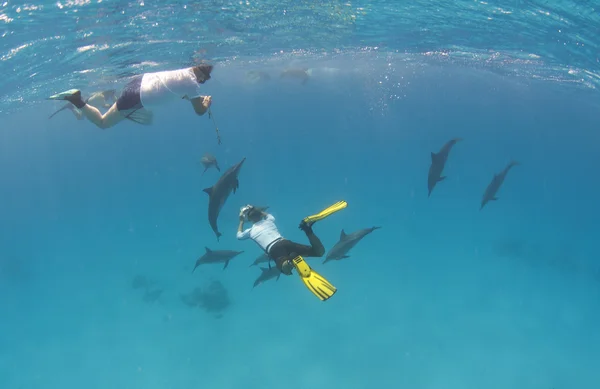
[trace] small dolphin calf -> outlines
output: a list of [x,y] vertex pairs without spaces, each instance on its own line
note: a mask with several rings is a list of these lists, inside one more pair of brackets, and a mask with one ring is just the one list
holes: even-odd
[[375,230],[382,227],[371,227],[373,228],[362,229],[347,235],[343,229],[340,235],[340,239],[334,246],[330,251],[327,256],[323,263],[333,260],[339,260],[349,258],[348,252],[361,240],[367,235],[371,233]]
[[239,183],[238,178],[240,170],[246,158],[243,158],[240,162],[228,169],[212,187],[202,190],[209,195],[208,218],[210,226],[215,233],[218,241],[222,234],[218,230],[217,221],[220,211],[233,190],[234,195],[239,187]]
[[192,272],[194,272],[197,267],[203,264],[224,263],[223,269],[227,268],[231,259],[244,252],[245,251],[220,250],[212,250],[205,246],[206,253],[196,261],[195,266]]
[[220,168],[216,159],[212,154],[206,153],[201,159],[201,163],[204,167],[205,168],[202,174],[203,175],[209,168],[214,167],[215,167],[218,172],[220,172]]
[[431,195],[432,191],[437,183],[445,179],[447,176],[441,176],[447,160],[449,153],[452,148],[457,142],[462,140],[462,138],[454,138],[446,143],[437,153],[431,152],[431,165],[429,169],[428,180],[428,197]]
[[269,256],[265,253],[263,253],[255,259],[255,260],[249,267],[258,265],[258,264],[262,263],[266,263],[270,261]]
[[260,276],[256,279],[253,285],[253,288],[269,280],[274,278],[278,281],[281,274],[281,271],[275,266],[274,266],[269,269],[269,268],[260,267],[261,271],[261,272]]
[[501,173],[495,174],[492,180],[485,190],[482,200],[480,210],[490,201],[495,201],[499,199],[495,196],[497,192],[500,188],[503,183],[506,176],[509,170],[514,166],[520,165],[520,163],[516,161],[511,161],[505,168]]

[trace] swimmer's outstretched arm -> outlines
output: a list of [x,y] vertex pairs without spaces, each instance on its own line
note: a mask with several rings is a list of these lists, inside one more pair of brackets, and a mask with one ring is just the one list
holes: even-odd
[[212,97],[210,96],[200,96],[195,98],[191,98],[191,99],[186,95],[182,98],[190,101],[196,113],[197,114],[201,116],[205,114],[208,110],[212,103]]

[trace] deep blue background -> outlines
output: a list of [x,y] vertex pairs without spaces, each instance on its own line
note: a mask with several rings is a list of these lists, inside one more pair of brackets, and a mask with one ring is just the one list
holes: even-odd
[[[197,117],[184,102],[156,111],[154,126],[144,127],[127,122],[103,132],[65,112],[48,121],[53,102],[4,119],[0,137],[0,239],[2,272],[0,276],[0,385],[4,388],[188,388],[192,386],[230,388],[418,387],[423,388],[540,388],[589,387],[600,380],[595,361],[599,360],[598,307],[600,276],[596,245],[600,208],[596,200],[598,163],[597,96],[558,84],[510,79],[471,69],[429,67],[417,73],[395,74],[380,84],[351,74],[312,79],[306,86],[274,79],[267,84],[245,85],[223,82],[233,70],[216,71],[209,89],[224,144],[218,147],[210,119]],[[235,241],[238,207],[247,203],[269,205],[284,236],[305,242],[297,226],[301,218],[343,198],[349,208],[314,226],[329,250],[341,232],[382,225],[353,249],[350,259],[325,265],[313,258],[310,263],[340,289],[331,301],[320,303],[292,276],[251,288],[260,270],[248,267],[260,252],[253,243]],[[219,218],[222,240],[218,243],[207,222],[208,197],[202,191],[220,177],[214,169],[201,176],[200,158],[205,151],[215,154],[223,171],[246,156],[238,193],[230,197]],[[221,320],[183,305],[178,296],[215,278],[227,286],[233,303]],[[431,154],[453,137],[465,138],[452,151],[444,173],[447,177],[427,198],[427,175]],[[190,270],[205,248],[246,250],[225,271],[218,265]],[[496,201],[479,211],[481,197],[491,178],[513,159],[522,163],[510,171]],[[165,290],[159,303],[145,304],[130,282],[139,273],[157,281]],[[307,374],[294,373],[293,363],[301,363]]]

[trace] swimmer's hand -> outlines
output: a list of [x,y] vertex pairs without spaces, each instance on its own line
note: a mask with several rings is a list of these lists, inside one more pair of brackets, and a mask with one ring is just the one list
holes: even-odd
[[205,114],[208,110],[212,103],[212,97],[210,96],[198,96],[200,97],[190,99],[191,102],[195,112],[199,115],[201,116]]

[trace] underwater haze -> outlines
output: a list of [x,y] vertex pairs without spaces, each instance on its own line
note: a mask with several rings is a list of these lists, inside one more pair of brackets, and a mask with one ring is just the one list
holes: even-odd
[[[598,194],[600,79],[600,1],[570,1],[287,1],[135,2],[103,0],[64,0],[27,3],[7,1],[0,5],[0,320],[0,389],[249,389],[394,388],[427,389],[555,389],[596,388],[600,382],[600,261],[596,244],[600,235]],[[185,101],[156,108],[151,126],[126,120],[104,131],[66,109],[50,117],[65,104],[46,97],[71,88],[80,88],[85,98],[100,90],[121,89],[134,75],[193,66],[203,62],[214,64],[213,77],[200,88],[213,97],[211,115],[197,116]],[[322,258],[305,258],[309,265],[338,289],[328,301],[320,301],[304,285],[297,273],[258,280],[269,268],[268,262],[252,264],[263,254],[255,242],[236,240],[240,207],[249,204],[268,207],[284,237],[308,245],[308,239],[298,227],[301,220],[342,199],[348,207],[313,225],[327,252]],[[244,157],[238,188],[225,202],[218,218],[219,240],[208,222],[209,196],[205,192]],[[339,259],[325,260],[342,236],[375,227]],[[195,265],[199,258],[214,250],[241,251],[228,262]],[[219,169],[201,163],[207,153],[217,158]],[[456,139],[446,155],[443,146]]]

